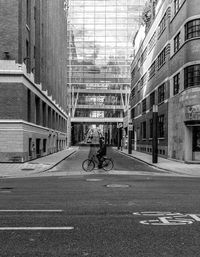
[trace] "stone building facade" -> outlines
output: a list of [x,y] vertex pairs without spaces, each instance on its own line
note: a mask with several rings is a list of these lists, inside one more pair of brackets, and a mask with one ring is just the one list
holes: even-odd
[[180,161],[191,162],[196,162],[200,161],[200,54],[199,50],[200,38],[200,8],[197,0],[192,1],[186,0],[161,0],[159,1],[150,1],[154,9],[154,17],[151,17],[151,24],[147,31],[144,25],[141,27],[134,39],[135,56],[131,66],[132,87],[131,88],[131,115],[134,127],[135,150],[142,151],[151,154],[152,150],[153,120],[152,122],[153,105],[158,105],[158,154],[163,157],[175,159]]
[[1,18],[0,23],[0,32],[1,36],[0,47],[0,146],[0,162],[23,162],[56,152],[65,148],[67,141],[67,124],[68,116],[66,112],[67,105],[66,100],[67,90],[65,85],[66,77],[66,29],[66,15],[64,9],[64,0],[4,0],[0,0],[0,14]]

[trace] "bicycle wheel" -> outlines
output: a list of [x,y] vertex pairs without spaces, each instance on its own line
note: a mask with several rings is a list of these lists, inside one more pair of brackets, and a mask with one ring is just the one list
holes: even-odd
[[114,166],[112,159],[106,159],[103,161],[102,168],[106,171],[107,171],[111,170]]
[[94,162],[92,161],[94,160],[89,159],[85,159],[87,160],[83,161],[82,166],[83,170],[87,172],[89,172],[93,170],[95,166]]

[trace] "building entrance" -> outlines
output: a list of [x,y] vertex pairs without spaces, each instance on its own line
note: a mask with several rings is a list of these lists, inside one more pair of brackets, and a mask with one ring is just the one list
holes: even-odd
[[193,160],[198,161],[200,161],[200,126],[194,126],[193,129],[193,135],[192,146],[193,156]]

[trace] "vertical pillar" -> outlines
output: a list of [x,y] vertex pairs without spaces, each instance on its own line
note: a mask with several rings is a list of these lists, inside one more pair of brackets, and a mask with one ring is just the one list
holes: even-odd
[[120,148],[120,129],[121,128],[117,127],[117,145],[118,151]]
[[157,105],[153,105],[153,131],[152,148],[152,161],[153,163],[157,163],[158,161],[158,143],[157,128],[158,112],[158,107]]
[[128,154],[132,154],[132,144],[133,130],[133,124],[129,124],[128,129]]

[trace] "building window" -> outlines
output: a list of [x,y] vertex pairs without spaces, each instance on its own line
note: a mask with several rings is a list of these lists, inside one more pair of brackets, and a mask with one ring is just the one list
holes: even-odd
[[29,157],[33,156],[32,155],[32,138],[29,138]]
[[146,139],[146,121],[145,121],[143,122],[142,123],[142,139]]
[[30,25],[30,20],[31,6],[31,0],[26,0],[26,23],[29,27]]
[[166,12],[162,19],[160,23],[158,28],[159,30],[158,35],[160,36],[165,29],[166,27],[166,16],[167,18],[166,14]]
[[161,138],[165,137],[164,136],[164,124],[165,126],[164,121],[164,115],[160,115],[158,118],[158,136]]
[[150,53],[154,46],[155,46],[156,42],[156,31],[155,31],[148,44],[148,52]]
[[150,65],[149,72],[149,79],[151,79],[155,74],[155,60],[151,66]]
[[131,97],[132,99],[135,95],[135,89],[134,87],[131,91]]
[[146,100],[145,98],[142,102],[142,111],[143,113],[146,112]]
[[180,8],[180,0],[174,0],[174,9],[175,15],[177,13]]
[[165,84],[162,84],[158,89],[158,104],[163,102],[165,98]]
[[28,40],[26,40],[26,57],[24,59],[25,65],[26,63],[27,72],[30,73],[30,67],[31,69],[30,64],[30,44]]
[[39,157],[41,156],[40,144],[41,140],[42,139],[36,138],[36,156]]
[[137,106],[137,115],[140,115],[141,111],[141,106],[140,102]]
[[149,122],[150,136],[150,138],[153,138],[153,119],[150,119]]
[[162,52],[159,54],[158,59],[158,69],[159,69],[164,65],[166,56],[166,48],[164,48]]
[[48,106],[48,127],[51,128],[52,128],[52,116],[51,107]]
[[131,109],[131,119],[134,119],[135,115],[135,108]]
[[47,147],[47,139],[43,139],[43,153],[45,153],[47,148],[46,145]]
[[31,112],[32,110],[31,105],[32,107],[31,102],[31,92],[29,88],[27,91],[27,121],[30,122],[31,122]]
[[189,39],[197,37],[200,37],[200,19],[196,19],[196,20],[189,21],[185,26],[185,38],[186,40]]
[[175,95],[179,93],[180,79],[180,73],[179,73],[173,77],[173,94]]
[[179,50],[180,46],[180,31],[174,39],[174,51],[175,53]]
[[146,47],[141,56],[140,61],[141,59],[141,64],[143,64],[147,57],[147,47]]
[[46,103],[43,102],[42,105],[42,110],[43,122],[42,122],[44,127],[46,127],[47,123],[47,116],[46,107]]
[[186,88],[196,86],[200,86],[200,65],[191,65],[193,66],[186,67],[184,70],[184,88]]
[[134,68],[131,73],[131,80],[133,80],[135,76],[135,68]]
[[36,124],[38,125],[42,125],[40,124],[41,120],[40,105],[40,98],[36,96],[35,97],[35,108],[36,120]]
[[155,103],[155,91],[151,93],[150,96],[150,108],[152,108]]

